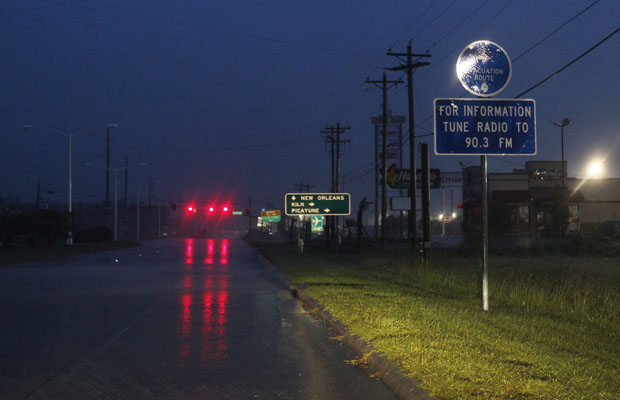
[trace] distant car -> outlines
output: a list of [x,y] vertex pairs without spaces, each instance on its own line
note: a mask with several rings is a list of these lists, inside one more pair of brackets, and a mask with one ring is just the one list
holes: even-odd
[[599,224],[598,229],[599,230],[609,236],[614,237],[618,235],[620,235],[620,220],[611,220],[603,222],[600,226]]

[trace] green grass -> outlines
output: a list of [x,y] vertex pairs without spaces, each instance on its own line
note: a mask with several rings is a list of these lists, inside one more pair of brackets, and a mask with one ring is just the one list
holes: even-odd
[[296,282],[308,285],[305,291],[316,299],[338,319],[388,357],[398,363],[404,373],[416,377],[435,397],[443,399],[620,399],[620,258],[609,258],[550,256],[491,256],[489,264],[490,311],[482,311],[479,284],[480,259],[454,253],[434,254],[431,267],[415,261],[405,254],[385,254],[376,253],[337,256],[321,253],[296,254],[295,249],[269,248],[262,251]]
[[23,246],[7,247],[0,247],[0,266],[46,260],[54,258],[111,250],[118,249],[136,247],[140,245],[138,242],[131,242],[115,242],[93,243],[76,244],[72,246],[60,245]]

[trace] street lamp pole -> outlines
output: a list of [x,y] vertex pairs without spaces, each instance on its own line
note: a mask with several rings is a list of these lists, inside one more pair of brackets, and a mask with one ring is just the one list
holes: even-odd
[[110,128],[118,128],[118,124],[108,124],[106,127],[106,186],[105,209],[105,224],[107,228],[108,222],[109,198],[109,181],[110,175],[109,177],[110,169]]
[[119,169],[114,169],[115,182],[114,205],[114,242],[118,241],[118,206],[117,208],[118,200],[118,183],[117,174]]
[[[564,154],[564,128],[570,124],[571,120],[565,117],[560,124],[552,121],[549,121],[554,125],[560,128],[561,132],[561,160],[562,182],[562,191],[561,195],[562,201],[562,208],[564,205],[564,199],[565,201],[567,187],[566,186],[566,176]],[[560,233],[561,237],[564,237],[564,225],[563,220],[560,227]]]
[[[48,132],[56,134],[62,136],[67,137],[69,141],[68,164],[69,171],[68,172],[68,208],[69,218],[70,224],[72,221],[72,141],[73,137],[86,133],[93,129],[89,129],[77,132],[71,133],[62,132],[50,129],[44,129]],[[71,230],[68,231],[67,244],[69,245],[73,245],[73,238]],[[33,127],[30,125],[24,125],[23,129],[30,129]]]

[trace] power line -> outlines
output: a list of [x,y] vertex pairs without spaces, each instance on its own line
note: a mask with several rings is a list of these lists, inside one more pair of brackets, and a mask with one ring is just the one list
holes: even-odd
[[512,63],[516,62],[516,61],[541,44],[554,34],[583,14],[592,7],[597,4],[601,0],[596,0],[577,14],[563,23],[558,27],[540,40],[526,50],[522,53],[512,60]]
[[374,171],[374,166],[373,166],[365,172],[357,176],[356,176],[344,181],[344,183],[351,183],[359,180],[363,178],[369,174]]
[[427,51],[431,49],[437,45],[440,42],[450,35],[464,23],[470,18],[474,15],[483,7],[490,1],[488,0],[487,0],[475,9],[468,15],[455,25],[449,30],[439,39],[435,42],[434,41],[433,45],[428,48]]
[[398,38],[389,48],[393,47],[400,42],[405,35],[420,21],[433,6],[437,4],[436,0],[431,2],[431,3],[413,23],[406,28],[406,29]]
[[565,65],[547,77],[523,92],[517,95],[516,98],[519,98],[545,83],[549,80],[553,78],[566,69],[575,63],[595,49],[613,36],[620,31],[620,26],[617,29],[598,42],[593,46]]
[[[564,22],[557,28],[520,54],[512,61],[513,64],[522,57],[530,51],[548,39],[553,35],[583,14],[600,1],[601,0],[596,0],[588,6],[575,15]],[[490,20],[494,20],[498,15],[514,2],[514,0],[507,4],[496,13]],[[418,127],[424,129],[421,125],[426,122],[433,118],[433,115],[430,115],[415,125]],[[465,91],[461,96],[461,97],[468,92]],[[445,58],[438,61],[441,62],[446,59]],[[519,97],[525,93],[523,93],[515,97]],[[474,32],[478,32],[482,27]],[[430,136],[432,134],[422,136]],[[473,34],[468,37],[469,39]],[[487,24],[485,23],[483,26]]]
[[354,52],[341,49],[328,48],[291,40],[273,37],[262,34],[241,31],[228,28],[219,27],[172,16],[150,13],[145,13],[143,9],[138,9],[108,4],[104,4],[100,2],[91,3],[80,5],[68,4],[64,1],[50,0],[43,0],[49,3],[69,7],[94,11],[98,8],[102,8],[111,10],[117,15],[128,17],[135,17],[154,22],[179,26],[183,28],[189,28],[215,33],[240,36],[260,41],[275,43],[293,47],[326,52],[333,54],[347,54],[359,57],[364,57],[364,54]]
[[[460,42],[463,43],[469,43],[469,39],[479,32],[484,28],[490,23],[496,20],[499,15],[512,4],[516,0],[512,0],[507,3],[502,7],[494,14],[490,17],[484,22],[480,24],[479,28],[475,30]],[[447,59],[449,54],[453,53],[456,49],[460,49],[464,46],[461,43],[453,48],[444,56],[438,59],[437,63],[441,63]],[[421,76],[424,76],[431,71],[429,69],[421,74]],[[430,50],[436,43],[429,47]]]
[[414,34],[413,39],[417,38],[423,32],[442,16],[456,3],[456,0],[454,0],[444,9],[434,18],[425,26],[420,30]]

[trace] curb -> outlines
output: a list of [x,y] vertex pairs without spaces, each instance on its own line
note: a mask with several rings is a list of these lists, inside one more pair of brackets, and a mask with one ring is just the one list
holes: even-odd
[[365,363],[372,367],[390,388],[400,397],[404,400],[431,400],[433,399],[427,391],[419,387],[419,383],[416,379],[403,375],[396,364],[375,350],[372,346],[356,335],[350,333],[347,327],[332,316],[330,312],[324,309],[315,299],[308,295],[303,293],[301,288],[293,283],[290,278],[284,274],[270,261],[261,254],[257,252],[260,259],[267,265],[275,271],[281,283],[288,287],[292,295],[314,311],[314,313],[326,322],[342,337],[344,342],[356,353],[363,358]]

